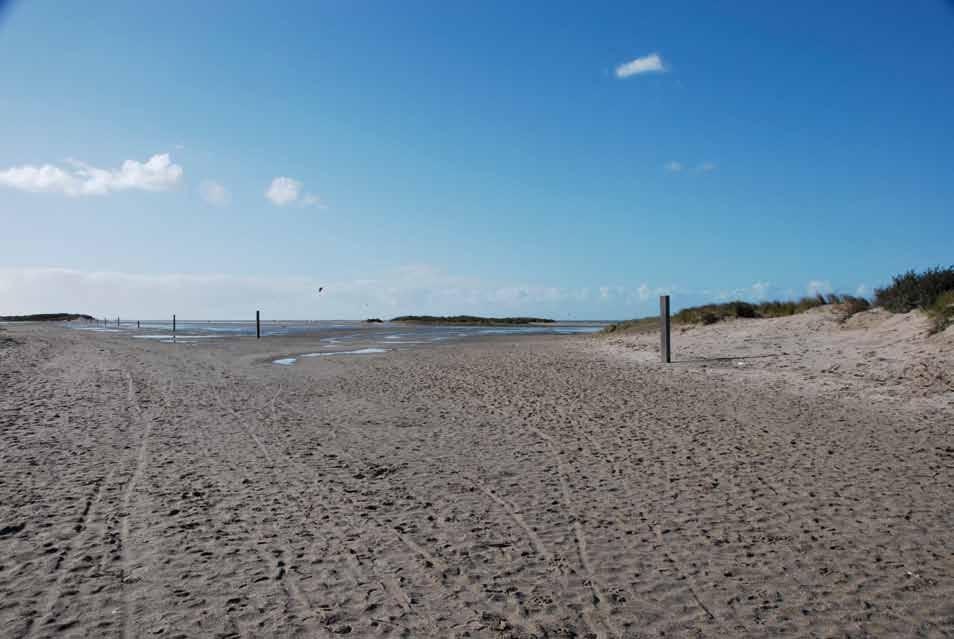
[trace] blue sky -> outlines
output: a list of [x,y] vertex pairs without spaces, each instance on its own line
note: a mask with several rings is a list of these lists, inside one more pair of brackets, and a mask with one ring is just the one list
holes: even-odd
[[812,290],[869,291],[897,272],[953,262],[954,200],[954,5],[938,0],[895,2],[714,3],[128,2],[67,3],[35,0],[10,3],[0,21],[0,314],[65,310],[136,317],[244,317],[256,308],[282,318],[358,317],[416,312],[542,314],[560,318],[622,318],[652,313],[658,292],[671,291],[676,306],[734,297],[788,297]]

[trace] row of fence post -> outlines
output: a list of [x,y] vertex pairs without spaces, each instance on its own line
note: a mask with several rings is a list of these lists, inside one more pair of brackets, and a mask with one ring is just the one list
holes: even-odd
[[[259,340],[261,337],[261,328],[260,311],[256,309],[256,336]],[[172,333],[175,334],[177,329],[177,319],[176,314],[172,314]],[[105,329],[108,325],[108,319],[104,318],[102,323]],[[120,318],[118,316],[116,322],[116,327],[120,328]],[[137,328],[141,328],[141,320],[136,320]]]

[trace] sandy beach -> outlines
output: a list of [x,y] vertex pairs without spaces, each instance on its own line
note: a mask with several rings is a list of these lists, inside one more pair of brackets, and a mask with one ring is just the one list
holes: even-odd
[[869,311],[842,322],[826,307],[786,319],[734,321],[673,332],[674,364],[658,364],[658,335],[495,337],[362,356],[301,358],[292,366],[276,366],[272,360],[318,349],[313,337],[233,338],[175,345],[38,324],[4,325],[0,334],[0,634],[4,637],[767,637],[954,637],[954,328],[930,337],[924,317]]

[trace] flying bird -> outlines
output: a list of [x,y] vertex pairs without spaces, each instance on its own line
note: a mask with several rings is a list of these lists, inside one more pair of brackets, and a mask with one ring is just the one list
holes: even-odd
[[323,291],[323,287],[319,287],[318,292],[319,293],[321,293]]

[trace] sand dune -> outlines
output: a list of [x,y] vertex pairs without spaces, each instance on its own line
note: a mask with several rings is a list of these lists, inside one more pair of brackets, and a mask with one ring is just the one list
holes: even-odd
[[677,365],[656,365],[653,336],[500,338],[355,357],[302,358],[292,368],[270,364],[278,356],[317,350],[310,338],[231,339],[179,346],[44,326],[12,326],[0,348],[0,624],[3,637],[571,637],[954,636],[954,394],[951,387],[951,334],[927,338],[916,317],[858,316],[845,325],[821,311],[792,319],[727,323],[674,334]]

